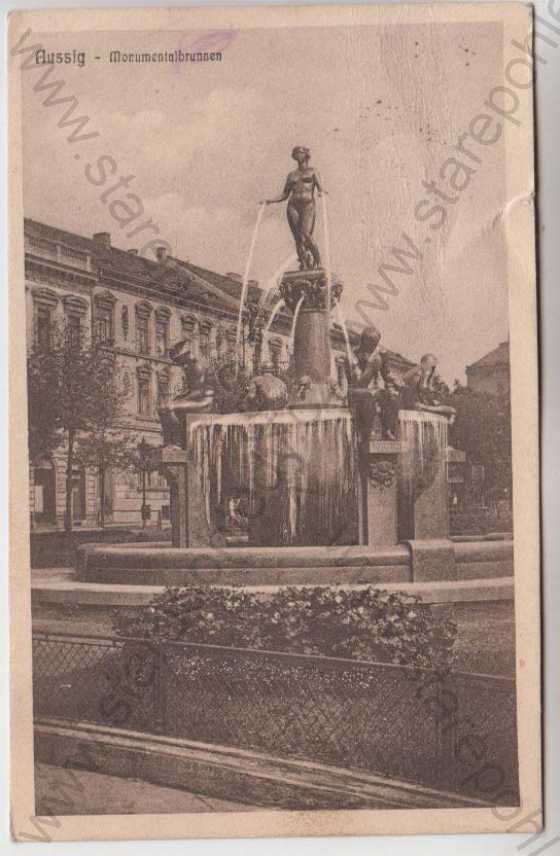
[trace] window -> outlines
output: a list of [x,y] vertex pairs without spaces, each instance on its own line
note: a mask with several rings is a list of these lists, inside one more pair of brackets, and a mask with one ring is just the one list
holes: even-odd
[[163,406],[168,402],[169,398],[170,391],[169,386],[169,381],[168,377],[164,375],[159,375],[157,382],[157,392],[158,406]]
[[79,315],[70,315],[67,319],[67,329],[68,341],[71,347],[79,347],[82,339],[82,332],[81,319]]
[[106,310],[98,310],[96,321],[96,338],[99,343],[107,344],[111,342],[112,338],[112,333],[111,314]]
[[151,416],[150,395],[150,383],[148,378],[144,377],[138,377],[138,414],[142,416]]
[[210,356],[210,329],[207,325],[200,328],[199,343],[199,353],[202,358],[208,360]]
[[169,324],[167,319],[161,318],[156,318],[156,352],[158,356],[167,357],[169,345]]
[[129,316],[128,307],[124,304],[121,311],[121,322],[124,340],[128,339],[129,325]]
[[195,331],[197,324],[196,319],[192,316],[181,316],[181,338],[184,342],[183,351],[185,352],[190,351],[192,354],[195,336]]
[[36,330],[37,344],[39,348],[46,350],[50,349],[51,339],[51,326],[52,322],[51,315],[51,310],[49,306],[41,304],[36,305]]
[[148,472],[147,485],[148,489],[157,490],[167,489],[168,485],[166,479],[156,470],[152,470]]
[[149,354],[149,318],[142,315],[138,315],[136,321],[137,351],[142,354]]
[[110,292],[106,291],[95,295],[94,300],[94,333],[96,341],[100,344],[108,345],[112,345],[114,341],[114,308],[116,300]]
[[[159,491],[166,490],[168,486],[166,479],[156,470],[148,470],[146,473],[146,490]],[[142,491],[143,487],[143,473],[139,472],[137,476],[137,487],[138,491]]]
[[150,319],[152,311],[152,307],[148,302],[144,301],[136,305],[135,315],[136,313],[136,349],[141,354],[150,354]]

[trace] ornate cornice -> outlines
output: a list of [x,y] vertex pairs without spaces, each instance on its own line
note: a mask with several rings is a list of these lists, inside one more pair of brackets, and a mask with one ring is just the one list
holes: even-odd
[[113,308],[117,300],[117,299],[112,292],[108,290],[103,291],[94,293],[93,298],[95,304],[105,305],[109,308]]
[[25,263],[26,275],[28,279],[37,279],[32,275],[37,272],[42,281],[58,283],[62,281],[74,284],[78,283],[90,286],[96,282],[95,273],[68,267],[53,260],[52,263],[41,257],[31,257],[26,253]]
[[31,288],[32,297],[35,302],[44,304],[53,308],[57,306],[60,300],[60,296],[48,288],[42,287]]
[[135,311],[136,315],[141,317],[148,318],[152,315],[153,307],[149,302],[144,300],[140,302],[135,305]]
[[89,307],[88,301],[82,297],[79,297],[75,295],[64,295],[62,298],[62,302],[64,306],[65,310],[81,315],[85,315],[88,311]]

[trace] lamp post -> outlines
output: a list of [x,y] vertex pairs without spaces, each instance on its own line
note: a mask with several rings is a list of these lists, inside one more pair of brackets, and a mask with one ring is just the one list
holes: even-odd
[[142,521],[142,528],[146,528],[146,522],[150,514],[150,508],[146,502],[146,486],[147,474],[150,468],[149,463],[149,454],[152,448],[143,437],[141,441],[138,445],[139,467],[141,475],[142,497],[141,515]]

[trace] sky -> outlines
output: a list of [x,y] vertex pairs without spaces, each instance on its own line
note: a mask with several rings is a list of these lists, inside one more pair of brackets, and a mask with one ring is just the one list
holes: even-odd
[[[64,80],[66,93],[77,95],[80,114],[89,116],[87,130],[99,132],[95,138],[76,143],[67,142],[68,130],[56,126],[66,107],[42,105],[45,97],[32,90],[41,72],[34,68],[23,74],[24,207],[26,216],[88,236],[98,231],[110,231],[115,247],[138,247],[140,238],[128,238],[101,198],[103,190],[86,179],[84,169],[109,154],[118,166],[116,177],[133,175],[127,190],[141,197],[146,219],[151,218],[177,256],[219,272],[244,272],[259,200],[280,194],[287,174],[295,165],[289,156],[294,145],[306,145],[327,191],[329,252],[333,272],[344,284],[343,310],[348,319],[360,321],[355,302],[368,297],[367,283],[379,283],[378,265],[391,262],[391,247],[403,244],[403,230],[423,249],[413,274],[395,279],[400,293],[388,297],[388,310],[367,310],[371,321],[381,329],[385,345],[416,361],[426,351],[437,353],[444,379],[464,378],[464,368],[508,338],[506,258],[501,210],[506,206],[504,148],[501,142],[485,150],[476,174],[450,210],[447,224],[436,233],[414,220],[414,208],[427,194],[420,183],[435,178],[441,165],[452,153],[458,136],[479,112],[492,87],[503,84],[500,24],[430,24],[384,27],[313,27],[240,31],[223,34],[223,62],[194,65],[153,64],[110,65],[107,51],[191,49],[201,34],[168,32],[37,34],[47,50],[86,50],[85,66],[55,65],[51,79]],[[265,286],[294,252],[283,205],[269,206],[263,216],[250,275]],[[315,233],[324,260],[327,251],[324,227],[319,210]]]

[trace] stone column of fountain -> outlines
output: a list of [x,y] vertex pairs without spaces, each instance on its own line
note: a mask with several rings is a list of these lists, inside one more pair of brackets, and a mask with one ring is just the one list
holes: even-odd
[[330,316],[332,310],[339,300],[343,289],[342,284],[338,282],[329,287],[327,275],[321,268],[285,273],[280,284],[280,294],[285,304],[294,314],[293,349],[292,368],[295,379],[295,387],[290,406],[299,408],[304,407],[346,406],[346,401],[336,390],[331,378]]

